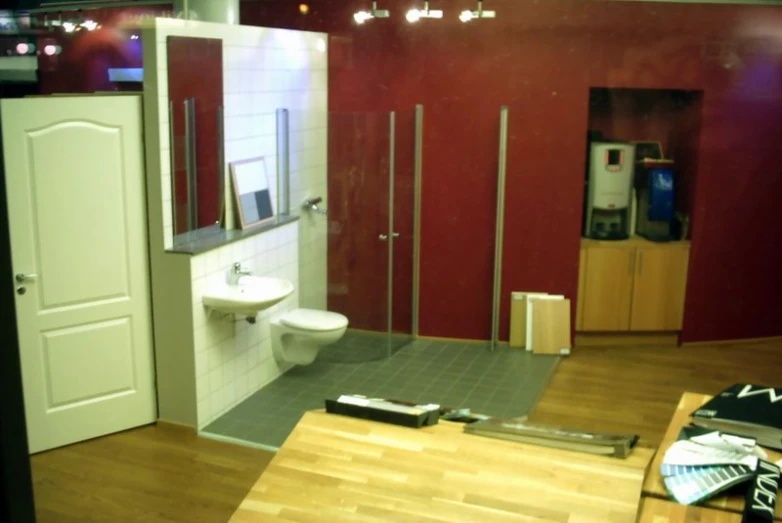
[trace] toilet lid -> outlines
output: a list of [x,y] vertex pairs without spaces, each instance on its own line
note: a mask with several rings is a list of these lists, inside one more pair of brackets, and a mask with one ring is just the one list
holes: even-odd
[[281,323],[291,327],[307,330],[315,330],[319,331],[334,330],[348,326],[348,319],[342,314],[332,312],[309,309],[296,309],[283,315],[280,319]]

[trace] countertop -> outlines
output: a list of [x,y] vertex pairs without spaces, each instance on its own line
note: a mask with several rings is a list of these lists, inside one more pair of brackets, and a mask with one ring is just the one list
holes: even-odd
[[174,246],[165,252],[173,253],[195,255],[201,254],[228,244],[261,234],[299,220],[299,215],[277,215],[273,219],[258,226],[246,229],[225,230],[216,225],[176,236]]
[[493,439],[463,433],[463,424],[444,421],[435,426],[416,429],[314,411],[306,413],[234,514],[231,521],[293,520],[298,521],[527,521],[531,518],[559,521],[635,521],[640,502],[643,480],[653,455],[654,449],[637,447],[627,459],[611,458]]

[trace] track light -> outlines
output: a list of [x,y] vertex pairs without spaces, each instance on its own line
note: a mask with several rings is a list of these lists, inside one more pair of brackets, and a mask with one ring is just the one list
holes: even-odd
[[93,31],[98,28],[100,27],[98,23],[93,20],[84,20],[80,25],[80,27],[87,29],[89,31]]
[[474,19],[492,18],[496,18],[496,11],[492,10],[483,10],[483,0],[478,0],[477,10],[473,11],[466,10],[461,13],[459,18],[464,24]]
[[424,9],[412,9],[407,12],[406,16],[407,22],[414,23],[418,21],[422,18],[431,18],[438,19],[443,18],[443,10],[429,10],[429,1],[427,0],[424,3]]
[[357,24],[362,24],[368,20],[376,18],[390,18],[390,10],[381,10],[377,9],[377,0],[373,0],[372,5],[371,11],[366,11],[364,10],[356,12],[353,16],[354,19]]

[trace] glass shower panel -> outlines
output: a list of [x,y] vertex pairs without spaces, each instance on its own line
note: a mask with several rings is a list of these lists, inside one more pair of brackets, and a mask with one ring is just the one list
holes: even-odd
[[393,175],[389,183],[393,188],[393,198],[389,200],[389,208],[393,211],[389,225],[392,234],[391,255],[390,297],[389,302],[390,315],[389,356],[411,341],[414,334],[414,258],[417,240],[416,205],[416,113],[415,109],[392,112],[394,133],[392,146],[393,150]]
[[358,113],[341,112],[328,114],[328,206],[327,302],[328,310],[344,314],[349,320],[349,330],[343,340],[323,350],[321,358],[337,362],[361,362],[382,359],[388,356],[388,319],[389,261],[388,248],[390,152],[391,130],[389,113]]

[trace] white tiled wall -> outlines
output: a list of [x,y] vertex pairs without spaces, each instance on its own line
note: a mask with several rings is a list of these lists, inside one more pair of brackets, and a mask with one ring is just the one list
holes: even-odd
[[[317,167],[317,172],[297,181],[298,193],[291,192],[293,207],[298,206],[307,183],[322,185],[325,199],[327,120],[327,67],[326,34],[246,26],[232,26],[161,18],[155,20],[156,62],[156,77],[154,81],[159,97],[158,113],[160,125],[160,161],[163,198],[164,245],[167,250],[173,246],[168,108],[167,57],[166,40],[168,36],[185,36],[223,39],[223,80],[224,100],[225,160],[229,162],[261,156],[265,158],[272,194],[276,194],[277,145],[276,140],[276,109],[286,108],[291,112],[291,158],[292,176],[301,176],[301,166]],[[230,191],[226,191],[227,227],[233,228],[233,202]],[[226,187],[230,187],[229,173],[226,167]]]
[[298,264],[298,228],[296,222],[191,258],[192,293],[198,424],[201,428],[283,373],[288,367],[280,368],[272,355],[269,319],[281,313],[298,307],[298,290],[277,305],[259,313],[256,324],[250,324],[242,318],[212,313],[209,317],[202,304],[202,295],[208,287],[225,281],[234,263],[239,261],[245,269],[250,269],[257,275],[281,277],[290,281],[299,289]]
[[[153,269],[159,280],[167,278],[164,257],[184,255],[162,253],[173,246],[166,37],[171,36],[219,38],[223,41],[223,77],[225,116],[225,162],[264,156],[272,194],[276,194],[276,110],[282,108],[290,110],[291,211],[297,212],[304,198],[322,196],[327,209],[327,52],[323,51],[326,34],[157,18],[143,33],[145,70],[144,88],[148,178],[150,185],[150,224],[154,248]],[[201,428],[287,369],[279,368],[271,354],[268,319],[275,313],[299,306],[326,309],[327,218],[304,213],[297,222],[191,258],[192,295],[182,299],[193,307],[193,327],[177,323],[165,339],[183,340],[193,332],[192,359],[181,368],[196,368],[197,427]],[[255,325],[225,317],[206,317],[200,300],[204,287],[223,278],[237,260],[258,274],[271,274],[291,280],[297,291],[280,304],[260,315]],[[227,228],[234,228],[232,192],[226,191]],[[159,375],[181,372],[174,362],[169,362]],[[172,415],[172,420],[191,424],[190,415]],[[166,324],[166,311],[159,311],[155,319]],[[226,189],[230,188],[228,170],[226,166]],[[162,291],[154,292],[156,303]],[[188,410],[177,405],[177,412]]]

